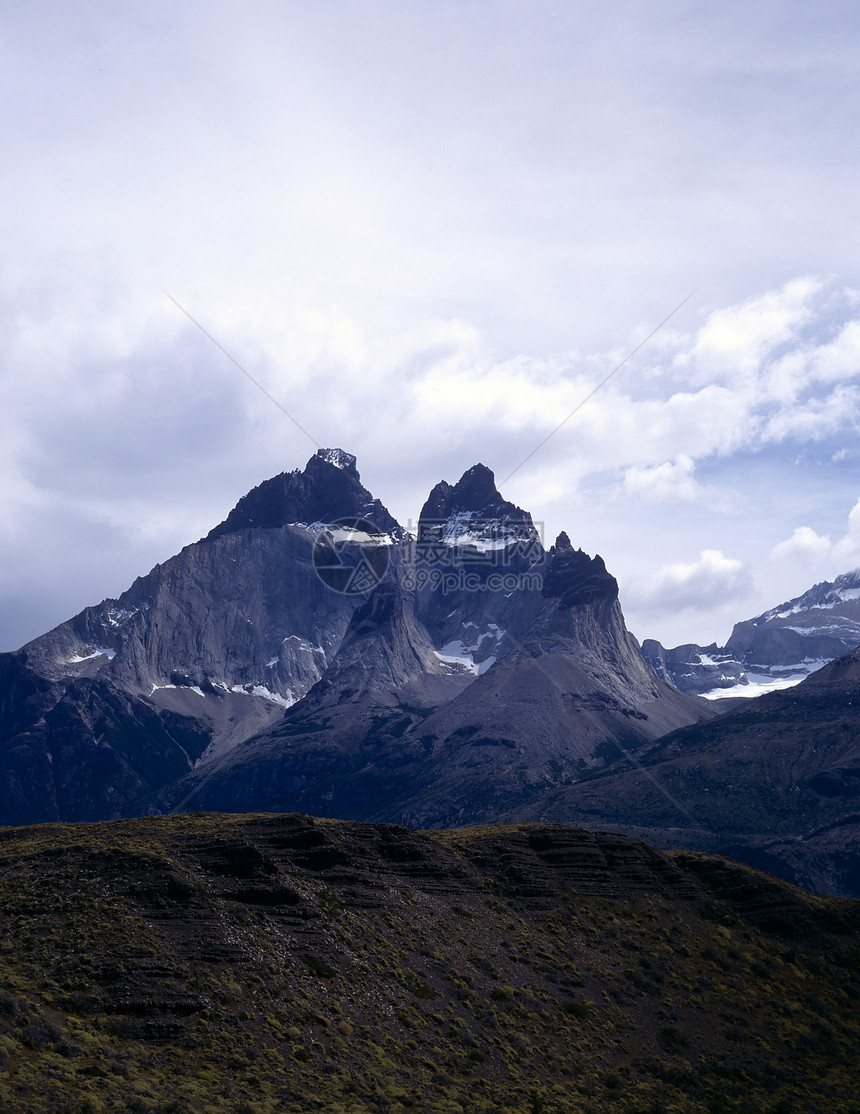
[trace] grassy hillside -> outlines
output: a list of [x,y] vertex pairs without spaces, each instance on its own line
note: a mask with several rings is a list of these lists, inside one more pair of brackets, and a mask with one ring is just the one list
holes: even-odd
[[283,816],[190,815],[89,825],[48,825],[0,832],[0,1110],[64,1114],[102,1111],[249,1114],[302,1111],[500,1114],[735,1112],[858,1114],[856,1052],[860,1037],[860,904],[816,897],[730,862],[688,852],[667,855],[623,837],[536,825],[419,833],[396,827]]

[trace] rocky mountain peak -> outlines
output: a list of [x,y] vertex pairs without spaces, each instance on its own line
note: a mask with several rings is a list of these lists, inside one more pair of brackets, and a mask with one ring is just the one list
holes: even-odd
[[616,600],[618,596],[618,585],[616,579],[607,571],[603,559],[598,555],[591,557],[580,549],[574,550],[566,534],[562,533],[557,541],[544,581],[543,595],[550,598],[559,597],[559,610],[564,610],[574,606]]
[[[843,604],[860,598],[860,568],[839,575],[833,582],[825,581],[816,584],[805,593],[773,608],[759,616],[747,621],[750,624],[759,627],[776,620],[782,620],[808,610],[831,610]],[[742,627],[744,623],[736,625]]]
[[499,496],[495,483],[494,472],[480,462],[465,472],[453,489],[453,494],[462,509],[479,510]]
[[478,463],[465,472],[454,486],[442,480],[432,490],[422,510],[419,521],[430,520],[447,520],[452,518],[468,516],[486,519],[513,519],[531,524],[531,515],[502,497],[496,486],[493,472],[483,464]]
[[316,458],[342,469],[353,476],[356,480],[360,479],[357,469],[357,464],[356,457],[338,448],[332,448],[326,449],[320,448],[316,454]]
[[305,469],[280,474],[260,484],[239,501],[223,523],[213,529],[207,537],[211,538],[249,528],[270,529],[296,524],[328,523],[340,518],[355,517],[367,519],[380,531],[400,536],[403,531],[384,506],[361,483],[355,456],[336,448],[319,450],[308,462]]

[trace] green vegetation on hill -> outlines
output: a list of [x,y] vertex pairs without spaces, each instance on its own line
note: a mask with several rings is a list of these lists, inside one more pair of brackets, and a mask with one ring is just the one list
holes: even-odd
[[0,830],[0,1108],[21,1114],[117,1112],[199,1114],[285,1114],[316,1110],[342,1114],[412,1111],[431,1114],[625,1114],[860,1113],[856,1089],[856,1051],[860,1043],[860,905],[815,897],[725,860],[687,852],[667,855],[624,837],[533,825],[419,833],[402,828],[285,816],[188,815],[88,825],[56,825]]

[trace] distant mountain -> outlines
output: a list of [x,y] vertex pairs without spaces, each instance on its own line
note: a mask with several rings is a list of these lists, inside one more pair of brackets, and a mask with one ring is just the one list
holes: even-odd
[[817,897],[725,859],[688,852],[667,854],[622,836],[540,824],[421,833],[390,825],[355,824],[297,816],[234,816],[202,814],[73,826],[46,825],[0,832],[0,1109],[18,1114],[81,1114],[85,1111],[234,1114],[268,1111],[413,1112],[655,1114],[659,1111],[857,1114],[859,903]]
[[177,808],[276,809],[355,817],[409,817],[424,824],[491,820],[502,805],[525,804],[673,728],[712,715],[707,707],[654,678],[624,626],[615,583],[600,560],[573,548],[565,535],[546,553],[529,515],[500,496],[490,470],[478,463],[454,485],[439,482],[421,512],[417,536],[411,538],[361,482],[354,457],[340,450],[319,450],[304,468],[268,480],[241,499],[222,524],[134,583],[121,597],[90,608],[13,654],[0,655],[0,823],[106,819]]
[[825,664],[860,645],[860,569],[839,576],[835,581],[817,584],[802,595],[777,606],[752,619],[736,624],[725,646],[687,644],[666,650],[657,640],[646,639],[642,645],[642,653],[657,674],[683,692],[714,697],[726,695],[757,695],[766,690],[796,683]]

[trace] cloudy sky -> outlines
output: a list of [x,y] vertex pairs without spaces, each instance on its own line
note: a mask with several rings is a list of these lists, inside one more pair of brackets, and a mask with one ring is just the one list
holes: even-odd
[[[860,564],[860,125],[860,7],[852,0],[691,3],[680,0],[206,0],[31,0],[0,12],[3,159],[0,165],[0,649],[12,649],[133,580],[220,521],[243,492],[272,474],[302,466],[320,444],[356,453],[363,481],[406,525],[438,479],[453,481],[478,459],[493,469],[505,495],[531,511],[551,540],[561,528],[616,573],[630,629],[666,643],[724,641],[734,623]],[[524,458],[685,298],[683,306],[523,465]],[[175,298],[296,420],[294,425],[170,299]]]

